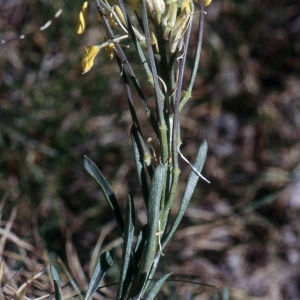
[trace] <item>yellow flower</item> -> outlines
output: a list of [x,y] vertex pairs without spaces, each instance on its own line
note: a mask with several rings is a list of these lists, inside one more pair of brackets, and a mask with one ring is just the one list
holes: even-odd
[[[113,50],[115,49],[114,44],[112,41],[108,40],[107,41],[100,45],[84,47],[84,53],[81,64],[82,66],[82,74],[86,73],[92,68],[94,64],[94,60],[96,56],[100,51],[103,47],[106,50],[111,60],[112,59],[113,59],[114,52]],[[123,39],[128,38],[128,35],[125,35],[115,39],[117,40],[115,41],[119,41]]]
[[[203,6],[205,7],[210,5],[212,1],[213,0],[203,0]],[[197,4],[199,2],[200,1],[196,0],[195,0]]]
[[113,43],[111,41],[105,48],[105,49],[107,52],[111,60],[112,58],[113,60],[114,51],[113,51],[115,48]]
[[87,1],[85,1],[83,5],[80,13],[78,18],[76,28],[77,34],[81,34],[85,31],[88,17],[88,6],[89,2]]
[[212,0],[203,0],[203,5],[205,6],[209,6],[211,4]]
[[94,60],[96,56],[102,47],[100,46],[89,46],[84,48],[84,53],[81,64],[82,66],[82,74],[84,74],[88,72],[92,67],[94,63]]

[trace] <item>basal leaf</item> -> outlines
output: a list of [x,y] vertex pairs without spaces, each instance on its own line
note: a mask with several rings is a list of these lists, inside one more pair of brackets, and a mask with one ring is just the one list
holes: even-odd
[[109,252],[107,251],[102,254],[101,254],[97,263],[88,288],[85,298],[85,300],[90,300],[96,291],[99,286],[99,285],[106,273],[108,269],[112,266],[113,262],[112,258]]
[[55,300],[62,300],[62,296],[60,286],[60,279],[57,271],[53,265],[51,264],[50,268],[50,272],[52,277],[53,283],[54,281],[55,295]]
[[111,187],[102,174],[94,162],[86,156],[84,156],[84,166],[86,170],[94,179],[97,182],[101,189],[106,199],[114,213],[117,223],[122,234],[123,236],[124,230],[124,222],[118,203],[115,195]]

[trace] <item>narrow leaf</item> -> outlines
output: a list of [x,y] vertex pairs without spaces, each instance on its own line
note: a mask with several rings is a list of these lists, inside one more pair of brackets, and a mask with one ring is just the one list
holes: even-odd
[[101,189],[105,197],[111,208],[114,212],[116,221],[123,236],[124,230],[124,222],[118,203],[115,195],[111,187],[102,174],[94,162],[86,156],[84,156],[84,166],[86,170],[94,179],[97,182]]
[[51,264],[50,268],[50,272],[52,277],[53,283],[54,281],[55,295],[55,299],[58,300],[62,300],[62,296],[60,286],[60,279],[57,271],[53,265]]
[[144,254],[144,263],[142,269],[142,273],[148,273],[150,269],[153,262],[154,256],[156,251],[158,223],[159,221],[160,204],[163,188],[165,184],[166,172],[166,167],[160,164],[159,164],[156,169],[153,176],[152,183],[149,194],[148,205],[148,225],[147,242]]
[[161,288],[163,284],[166,280],[172,273],[168,273],[170,274],[167,274],[157,281],[154,285],[150,290],[146,298],[146,300],[154,300]]
[[[163,238],[162,248],[164,248],[177,228],[186,210],[193,193],[199,178],[200,177],[196,174],[194,170],[191,170],[184,195],[182,201],[180,208],[173,225],[172,226],[172,227],[164,239]],[[207,153],[208,146],[206,141],[203,141],[198,151],[194,165],[194,167],[199,173],[201,172],[205,162]]]
[[102,254],[101,254],[97,263],[88,288],[85,298],[85,300],[90,300],[97,289],[104,276],[109,268],[112,266],[113,262],[112,258],[109,252],[107,251]]
[[133,127],[131,129],[131,136],[134,154],[137,171],[139,182],[142,188],[143,197],[146,203],[145,203],[147,208],[147,203],[149,191],[146,174],[145,165],[143,159],[143,151],[141,147],[139,147],[139,143],[138,134],[137,130]]
[[134,276],[138,279],[133,282],[130,296],[134,296],[141,295],[147,282],[150,270],[155,259],[156,248],[157,244],[157,233],[160,214],[160,200],[161,202],[163,188],[165,184],[166,178],[166,167],[160,164],[156,168],[152,180],[152,182],[149,193],[148,206],[147,213],[148,221],[146,229],[147,229],[145,240],[146,244],[143,248],[144,242],[144,232],[142,232],[142,237],[140,234],[141,239],[138,246],[136,248],[136,252],[143,253],[141,257],[142,257],[141,266],[138,276]]
[[131,253],[131,249],[134,232],[135,224],[135,216],[134,203],[132,198],[130,194],[129,193],[126,208],[125,232],[124,237],[124,243],[122,259],[123,264],[121,270],[119,282],[118,297],[118,299],[123,299],[126,292],[130,284],[133,274],[127,274],[128,269],[130,261]]
[[151,281],[151,279],[152,279],[157,267],[161,257],[161,253],[159,252],[158,251],[154,257],[153,263],[151,267],[151,269],[148,276],[147,281],[144,285],[142,290],[141,295],[143,295],[143,292],[146,291]]
[[142,255],[146,241],[147,233],[147,225],[144,225],[142,229],[140,231],[137,242],[136,243],[134,251],[136,260],[139,262],[142,256]]

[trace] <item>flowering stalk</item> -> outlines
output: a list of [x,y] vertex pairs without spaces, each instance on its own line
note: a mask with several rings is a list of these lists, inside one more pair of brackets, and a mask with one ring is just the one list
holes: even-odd
[[[199,177],[203,177],[200,173],[206,158],[207,146],[205,141],[200,147],[186,187],[177,216],[173,221],[169,220],[170,213],[176,194],[180,171],[178,163],[178,153],[180,153],[180,124],[179,115],[180,111],[191,96],[192,87],[194,83],[201,52],[204,18],[204,7],[210,4],[211,0],[199,1],[197,9],[192,0],[120,0],[116,1],[104,0],[93,0],[99,14],[98,19],[102,22],[107,35],[103,44],[85,47],[82,62],[83,73],[87,73],[93,66],[95,58],[103,47],[112,59],[115,56],[121,72],[132,120],[131,136],[138,176],[147,212],[148,223],[139,231],[137,244],[132,246],[132,238],[135,231],[134,212],[134,202],[130,194],[128,197],[125,222],[124,221],[116,198],[111,188],[95,164],[89,159],[85,157],[85,168],[96,181],[102,190],[115,215],[120,232],[124,239],[123,256],[123,265],[121,269],[117,299],[140,299],[147,295],[147,299],[154,299],[161,286],[169,275],[163,277],[149,289],[149,283],[152,278],[164,248],[174,233],[187,207]],[[146,98],[119,42],[125,39],[131,40],[141,61],[153,90],[155,101],[155,109],[152,109]],[[198,41],[194,59],[195,65],[186,91],[182,91],[185,65],[189,44],[190,34],[194,17],[199,18],[198,32],[197,36]],[[132,95],[133,87],[137,93],[144,106],[146,114],[156,136],[146,138],[140,125]],[[77,25],[77,34],[82,34],[87,26],[88,8],[89,2],[85,1]]]

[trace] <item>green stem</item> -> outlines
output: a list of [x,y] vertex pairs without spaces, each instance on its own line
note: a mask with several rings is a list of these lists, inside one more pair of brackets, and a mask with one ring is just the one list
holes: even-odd
[[191,74],[190,81],[188,88],[184,93],[184,96],[180,104],[179,110],[181,111],[181,110],[184,106],[191,96],[192,88],[193,88],[200,60],[202,45],[203,36],[204,22],[204,11],[203,2],[200,0],[199,3],[199,11],[200,15],[198,31],[198,40],[195,57],[194,60],[194,66]]
[[156,108],[159,126],[158,127],[160,133],[161,151],[162,163],[166,163],[168,159],[168,155],[167,132],[167,128],[166,123],[164,117],[164,109],[163,104],[164,102],[158,81],[158,76],[155,62],[154,55],[151,42],[150,35],[146,5],[145,0],[141,0],[141,6],[142,18],[147,47],[150,64],[153,77],[154,87],[155,92]]
[[170,190],[170,194],[168,198],[167,203],[165,204],[163,212],[161,218],[161,228],[165,228],[168,218],[170,210],[174,202],[175,197],[177,189],[180,171],[177,167],[177,169],[173,169],[172,174],[173,172],[171,188]]

